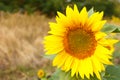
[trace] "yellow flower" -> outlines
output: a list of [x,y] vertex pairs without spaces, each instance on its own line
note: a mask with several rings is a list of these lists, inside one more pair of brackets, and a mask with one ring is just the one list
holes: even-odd
[[120,25],[120,18],[113,16],[112,17],[111,23],[118,25]]
[[37,74],[38,78],[41,78],[45,76],[45,74],[44,70],[40,69]]
[[86,11],[86,7],[85,7],[79,12],[77,7],[75,4],[73,9],[68,6],[67,5],[66,11],[66,15],[62,14],[63,13],[58,12],[58,16],[56,18],[56,23],[50,23],[50,26],[51,30],[47,33],[51,34],[47,36],[44,38],[44,45],[47,56],[48,55],[56,54],[56,55],[53,61],[53,66],[58,66],[56,67],[60,68],[66,72],[71,70],[71,74],[72,78],[75,74],[76,76],[80,75],[83,80],[85,76],[89,79],[91,74],[93,77],[93,72],[97,77],[98,79],[102,79],[101,78],[99,73],[105,70],[104,65],[104,64],[111,65],[112,65],[112,62],[108,59],[111,59],[112,52],[114,51],[113,44],[114,44],[118,41],[116,40],[110,39],[106,39],[106,34],[100,31],[106,21],[104,20],[102,20],[103,14],[103,12],[96,12],[92,14],[92,15],[88,17],[88,12]]

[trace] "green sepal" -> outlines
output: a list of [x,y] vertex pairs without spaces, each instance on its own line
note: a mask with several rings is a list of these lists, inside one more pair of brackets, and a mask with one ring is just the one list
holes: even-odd
[[108,66],[107,65],[105,74],[104,79],[109,80],[120,80],[120,66]]
[[52,54],[54,55],[43,55],[43,57],[48,59],[53,60],[56,55],[57,54]]
[[116,30],[117,28],[117,27],[107,23],[107,24],[104,25],[101,31],[106,33],[110,33]]
[[112,24],[108,24],[108,23],[104,25],[101,31],[107,33],[107,34],[112,33],[120,33],[120,27]]
[[90,17],[94,12],[94,8],[91,8],[88,12],[88,17]]

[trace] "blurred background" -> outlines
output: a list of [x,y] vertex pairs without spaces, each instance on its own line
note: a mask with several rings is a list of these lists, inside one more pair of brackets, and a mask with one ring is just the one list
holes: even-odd
[[[43,38],[46,34],[47,36],[47,31],[49,30],[49,26],[48,22],[52,21],[53,23],[55,20],[56,12],[59,11],[63,13],[65,13],[66,6],[69,5],[72,7],[74,3],[75,5],[76,3],[79,8],[80,11],[83,6],[86,6],[88,10],[93,7],[94,7],[95,11],[104,11],[104,18],[108,20],[109,23],[116,25],[120,25],[120,0],[0,0],[0,80],[37,80],[37,71],[40,69],[44,69],[48,76],[49,75],[53,72],[54,72],[54,68],[53,68],[50,60],[43,57],[44,56],[43,43],[42,45]],[[120,51],[119,49],[120,43],[116,45],[116,50],[114,56],[113,62],[117,65],[119,65],[120,63]],[[117,36],[114,38],[118,38],[120,40],[119,34],[111,34]]]

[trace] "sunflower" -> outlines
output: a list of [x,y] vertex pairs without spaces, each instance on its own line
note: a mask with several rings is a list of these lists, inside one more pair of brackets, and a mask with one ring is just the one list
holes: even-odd
[[44,44],[45,50],[47,55],[51,55],[56,54],[56,55],[53,61],[53,66],[56,66],[66,72],[71,70],[71,74],[72,78],[75,74],[76,76],[80,75],[83,80],[85,77],[85,76],[89,79],[90,79],[90,75],[92,76],[96,75],[98,79],[101,79],[100,74],[100,72],[105,71],[105,69],[104,64],[111,65],[112,65],[112,62],[110,60],[112,57],[112,53],[114,50],[113,45],[118,41],[116,40],[107,38],[106,36],[107,36],[106,34],[100,31],[103,26],[106,22],[106,20],[102,20],[103,14],[103,12],[95,12],[91,15],[88,15],[88,13],[85,6],[83,8],[80,13],[76,5],[74,5],[74,9],[70,8],[72,7],[67,6],[66,11],[66,15],[62,14],[63,13],[58,12],[58,16],[56,17],[56,21],[55,23],[51,22],[50,24],[50,28],[51,30],[47,33],[51,34],[47,36],[44,38]]
[[40,69],[37,73],[38,78],[41,78],[45,76],[45,74],[44,70]]

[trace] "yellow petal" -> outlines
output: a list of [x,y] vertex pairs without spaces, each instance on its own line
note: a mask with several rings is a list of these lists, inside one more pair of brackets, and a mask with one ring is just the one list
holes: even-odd
[[[79,12],[76,5],[74,5],[74,11],[71,7],[67,6],[66,11],[67,21],[70,23],[66,23],[67,25],[67,26],[72,27],[76,26],[74,27],[79,26],[80,23]],[[71,25],[72,25],[73,26],[71,26]]]
[[88,25],[91,25],[97,21],[95,20],[99,21],[97,19],[99,12],[96,12],[94,13],[89,17],[88,22],[89,22]]
[[103,64],[101,64],[101,71],[105,71],[105,68]]
[[89,26],[99,21],[101,21],[101,20],[103,16],[103,12],[99,13],[100,12],[96,12],[92,14],[88,20],[89,21],[88,26]]
[[83,60],[80,60],[79,64],[80,62],[79,67],[79,74],[82,76],[80,77],[84,79],[84,75],[89,79],[90,79],[90,75],[94,76],[93,75],[93,66],[91,60],[91,58],[87,58]]
[[86,75],[89,80],[91,74],[93,77],[93,66],[91,60],[91,58],[87,58],[86,64],[88,73],[90,74]]
[[66,16],[63,14],[59,12],[57,12],[57,13],[59,17],[59,18],[64,19],[66,19]]
[[104,46],[113,45],[119,41],[120,40],[110,39],[101,39],[100,41],[99,39],[99,44],[103,45]]
[[104,21],[99,21],[94,23],[92,26],[92,31],[95,32],[100,31],[105,23],[106,23],[106,20],[102,20]]
[[60,36],[64,36],[64,32],[66,31],[65,27],[62,26],[58,24],[54,23],[49,23],[50,25],[51,32],[50,30],[48,33]]
[[84,71],[84,61],[82,60],[80,60],[79,65],[79,73],[82,79],[84,79],[85,76],[83,75],[85,74]]
[[96,71],[94,72],[99,80],[102,80],[100,75],[98,71]]
[[58,16],[56,19],[58,24],[62,24],[63,25],[67,23],[65,22],[69,22],[66,20],[68,20],[66,16],[63,14],[59,12],[57,12]]
[[96,33],[95,34],[95,38],[97,41],[103,38],[106,38],[104,37],[108,35],[102,32],[98,32]]
[[64,68],[66,72],[70,70],[72,65],[74,64],[72,64],[74,60],[74,58],[73,57],[69,55],[69,56],[66,60],[64,67]]
[[110,53],[113,53],[114,51],[114,44],[118,42],[118,40],[112,39],[101,39],[97,42],[107,48],[109,51],[110,49]]
[[74,12],[71,7],[67,6],[66,11],[66,15],[68,18],[72,18],[74,16],[72,16]]
[[73,18],[75,26],[80,26],[81,19],[79,11],[76,5],[74,5],[74,11]]
[[53,62],[53,66],[57,66],[59,68],[64,65],[65,62],[68,56],[64,54],[64,51],[60,53],[54,58]]
[[81,24],[84,25],[86,22],[88,18],[88,14],[86,8],[87,7],[83,7],[83,8],[80,13]]
[[56,20],[58,25],[62,26],[64,28],[69,25],[69,19],[63,14],[59,12],[57,12],[58,16],[56,16]]
[[88,20],[87,25],[89,27],[93,30],[92,31],[96,32],[97,31],[101,30],[101,29],[106,22],[105,20],[102,20],[103,14],[103,12],[99,13],[100,12],[96,12],[92,14]]
[[79,60],[78,59],[74,59],[74,63],[72,64],[71,73],[72,78],[75,74],[75,73],[79,72],[76,70],[78,70]]
[[90,74],[93,75],[93,68],[91,60],[91,58],[87,58],[85,61],[85,66],[84,64],[86,71],[86,73],[85,74],[88,79],[90,79]]
[[79,11],[76,5],[74,5],[74,13],[78,15],[79,15]]
[[96,56],[101,63],[106,64],[112,65],[112,63],[109,59],[111,58],[111,54],[109,50],[106,48],[100,45],[99,44],[96,48],[94,55]]
[[97,78],[101,80],[101,78],[99,72],[101,72],[103,68],[103,66],[101,69],[101,64],[98,59],[94,56],[91,57],[93,66],[93,70],[97,77]]
[[48,36],[47,35],[44,39],[44,43],[43,41],[46,53],[47,54],[56,54],[62,50],[64,49],[62,41],[63,39],[60,37],[52,35]]

